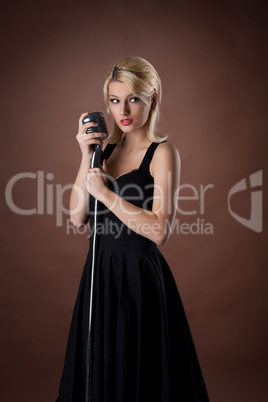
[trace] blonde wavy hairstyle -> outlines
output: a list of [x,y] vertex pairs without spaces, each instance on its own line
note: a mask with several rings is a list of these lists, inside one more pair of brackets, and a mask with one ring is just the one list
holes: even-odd
[[[159,119],[159,108],[162,94],[161,81],[159,75],[151,64],[143,58],[137,57],[129,57],[127,58],[123,58],[119,60],[111,66],[105,78],[105,81],[103,89],[104,93],[104,98],[108,113],[110,114],[109,107],[109,84],[114,81],[124,82],[130,89],[132,93],[143,101],[148,105],[151,105],[151,107],[146,125],[148,139],[153,142],[160,142],[168,138],[161,136],[157,129],[157,123]],[[118,143],[121,141],[123,132],[114,122],[113,130],[108,139],[108,143]],[[157,94],[157,102],[150,103],[154,94]]]

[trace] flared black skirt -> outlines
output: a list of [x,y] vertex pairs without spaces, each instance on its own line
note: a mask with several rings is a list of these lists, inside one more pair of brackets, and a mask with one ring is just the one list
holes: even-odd
[[[92,330],[92,345],[91,388],[92,402],[205,402],[209,400],[195,348],[185,313],[175,281],[167,263],[155,244],[148,241],[144,244],[128,245],[100,244],[97,252],[94,282]],[[58,402],[85,402],[86,384],[86,350],[88,331],[91,270],[91,253],[89,252],[82,275],[70,330]]]

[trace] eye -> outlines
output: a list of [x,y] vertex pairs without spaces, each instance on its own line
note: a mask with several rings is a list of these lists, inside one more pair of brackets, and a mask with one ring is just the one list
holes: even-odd
[[119,100],[114,98],[110,98],[110,102],[115,104],[119,102]]
[[130,99],[131,100],[129,101],[134,103],[139,101],[140,99],[138,97],[134,97]]

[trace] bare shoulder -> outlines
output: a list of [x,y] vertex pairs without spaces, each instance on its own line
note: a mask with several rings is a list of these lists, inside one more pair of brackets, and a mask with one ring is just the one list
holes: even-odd
[[168,142],[164,142],[159,144],[155,151],[151,164],[151,172],[153,177],[155,172],[160,168],[160,166],[162,170],[164,166],[165,167],[169,170],[178,169],[180,165],[180,156],[178,151],[176,147]]
[[179,153],[176,147],[170,143],[168,142],[162,142],[164,143],[160,143],[156,149],[155,154],[155,155],[158,159],[159,156],[164,157],[179,157]]

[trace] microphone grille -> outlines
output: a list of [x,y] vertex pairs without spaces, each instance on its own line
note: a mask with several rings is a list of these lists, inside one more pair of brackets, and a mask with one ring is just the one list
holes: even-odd
[[98,139],[103,140],[107,138],[108,136],[108,132],[106,124],[103,113],[101,112],[93,112],[84,117],[82,121],[83,123],[84,124],[93,121],[97,123],[99,125],[96,127],[91,127],[86,130],[86,132],[87,134],[95,132],[99,132],[104,133],[106,134],[106,138],[102,137]]

